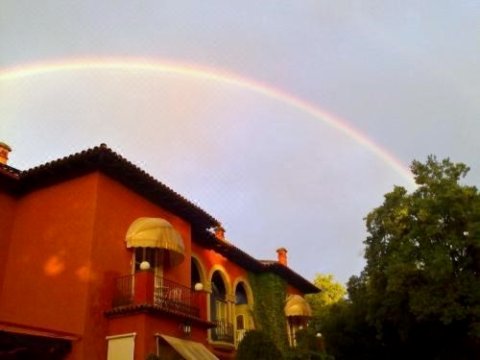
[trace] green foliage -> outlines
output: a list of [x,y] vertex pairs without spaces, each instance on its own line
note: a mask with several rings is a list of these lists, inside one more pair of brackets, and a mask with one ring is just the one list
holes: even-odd
[[[330,339],[335,344],[337,337],[336,333],[341,333],[343,329],[337,329],[332,325],[332,319],[338,317],[339,304],[343,304],[345,301],[346,290],[343,285],[335,281],[333,275],[329,274],[325,275],[321,274],[317,274],[314,280],[315,285],[322,290],[320,293],[307,295],[306,299],[309,303],[312,309],[313,317],[306,331],[310,331],[310,341],[318,341],[315,335],[318,333],[322,334],[321,342],[322,340],[323,351],[325,351],[325,341],[330,354]],[[305,330],[300,331],[300,339],[303,339],[303,333]],[[323,357],[327,356],[325,352],[321,352]],[[303,346],[296,346],[301,349]],[[308,359],[308,357],[303,358]]]
[[367,303],[366,290],[363,280],[357,277],[352,277],[349,281],[347,286],[348,290],[348,299],[340,301],[331,305],[321,318],[317,326],[323,335],[327,346],[328,353],[332,355],[336,360],[349,359],[385,359],[390,357],[384,355],[382,343],[377,340],[376,333],[376,329],[367,322]]
[[374,327],[368,324],[366,320],[367,314],[363,293],[365,289],[357,278],[352,277],[348,284],[348,299],[343,299],[333,304],[327,306],[320,316],[313,319],[312,327],[322,334],[326,351],[336,360],[349,359],[384,359],[389,357],[382,356],[381,347],[376,336],[376,331]]
[[409,195],[404,188],[397,187],[390,193],[385,195],[385,202],[365,218],[369,235],[365,242],[367,263],[362,281],[368,301],[368,321],[377,328],[379,338],[390,348],[396,348],[405,353],[417,346],[423,351],[431,355],[436,353],[439,358],[455,354],[455,358],[462,358],[465,348],[474,351],[479,340],[478,327],[480,320],[480,197],[476,188],[458,183],[468,173],[468,167],[463,164],[453,164],[448,159],[440,162],[430,156],[425,164],[414,161],[411,168],[419,188]]
[[411,194],[401,187],[396,187],[386,195],[383,204],[368,214],[366,221],[368,236],[365,242],[366,266],[360,277],[352,277],[348,284],[348,300],[333,305],[320,323],[321,331],[326,337],[329,352],[337,359],[398,359],[413,358],[436,359],[469,359],[480,358],[480,195],[475,187],[464,185],[460,182],[468,172],[468,167],[463,164],[455,164],[447,160],[440,161],[430,156],[425,164],[414,161],[411,168],[418,186]]
[[282,354],[276,346],[272,340],[265,332],[257,330],[253,330],[247,332],[238,347],[236,358],[238,360],[250,360],[254,359],[271,360],[282,360],[283,358]]
[[286,328],[286,318],[284,312],[284,304],[286,297],[286,292],[287,284],[282,278],[272,273],[263,273],[257,274],[249,273],[248,277],[255,299],[253,311],[256,328],[268,333],[278,349],[284,352],[288,349],[288,340]]
[[332,274],[317,274],[313,282],[316,286],[322,290],[322,291],[316,294],[310,294],[305,296],[306,299],[311,306],[313,315],[316,317],[322,316],[331,307],[329,306],[342,300],[346,294],[346,290],[343,285],[335,281]]
[[309,327],[302,330],[297,331],[296,338],[297,346],[289,350],[286,354],[286,360],[333,360],[333,357],[329,355],[325,352],[324,338],[317,336],[317,333],[314,328]]

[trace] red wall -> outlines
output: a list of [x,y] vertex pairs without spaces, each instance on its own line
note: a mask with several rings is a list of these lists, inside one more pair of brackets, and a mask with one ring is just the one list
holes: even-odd
[[82,269],[88,265],[94,221],[97,181],[97,175],[89,175],[36,191],[26,195],[17,202],[16,215],[12,225],[11,241],[4,280],[4,287],[0,301],[0,319],[21,324],[77,334],[82,334],[84,330],[84,318],[86,307],[87,282],[83,281],[80,275]]
[[[129,225],[139,217],[161,217],[170,222],[182,236],[186,249],[186,261],[174,268],[165,271],[165,277],[190,287],[190,227],[188,223],[127,189],[115,181],[99,173],[93,173],[30,193],[18,200],[0,193],[0,210],[4,216],[0,222],[0,233],[11,245],[9,251],[2,252],[4,267],[0,267],[0,279],[3,283],[3,291],[0,295],[0,320],[22,326],[40,328],[77,335],[80,339],[75,342],[70,359],[105,358],[107,349],[105,337],[108,333],[108,320],[104,315],[105,310],[111,309],[112,292],[115,277],[130,274],[132,269],[132,250],[126,249],[125,236]],[[14,219],[15,200],[17,203]]]
[[[132,250],[126,248],[125,235],[130,224],[139,217],[160,217],[170,222],[181,235],[185,245],[185,261],[176,267],[164,269],[165,277],[190,288],[191,251],[199,257],[206,271],[205,276],[209,279],[212,266],[221,265],[226,271],[231,287],[239,277],[247,279],[247,271],[222,256],[192,243],[189,223],[125,188],[123,185],[100,173],[93,173],[32,192],[19,199],[0,193],[0,227],[1,245],[8,250],[0,252],[0,320],[22,326],[47,329],[79,336],[68,359],[101,359],[106,357],[107,347],[105,336],[137,332],[136,355],[154,351],[155,341],[153,334],[158,333],[181,337],[180,320],[143,315],[132,315],[109,319],[103,314],[111,307],[114,280],[119,276],[132,274]],[[194,325],[190,339],[206,343],[207,331]],[[289,292],[296,293],[295,289],[290,288]]]
[[219,266],[226,270],[227,275],[230,281],[230,285],[233,286],[236,278],[241,277],[247,280],[247,271],[229,260],[221,255],[217,253],[212,250],[208,250],[202,247],[197,244],[193,243],[192,246],[192,253],[196,255],[201,261],[205,268],[206,272],[205,276],[209,276],[211,271],[214,266]]
[[5,193],[0,192],[0,245],[1,249],[0,254],[0,297],[1,299],[6,269],[10,245],[12,225],[15,214],[16,202],[15,198]]
[[[128,228],[133,221],[140,217],[159,217],[169,221],[182,236],[186,249],[186,259],[190,255],[190,227],[188,223],[178,217],[171,214],[149,201],[132,192],[117,182],[103,175],[98,175],[98,192],[93,237],[93,242],[90,260],[90,285],[88,295],[88,311],[85,315],[86,333],[94,335],[84,339],[85,355],[89,358],[105,357],[106,351],[105,334],[113,335],[117,334],[108,330],[108,320],[104,315],[104,311],[111,308],[113,280],[119,276],[131,274],[132,268],[132,250],[126,248],[125,237]],[[166,270],[164,276],[189,287],[190,277],[190,264],[187,260],[170,271]]]

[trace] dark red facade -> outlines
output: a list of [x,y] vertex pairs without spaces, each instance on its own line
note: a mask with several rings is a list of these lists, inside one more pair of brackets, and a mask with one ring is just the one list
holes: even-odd
[[[108,148],[104,145],[25,171],[19,171],[5,164],[0,164],[0,287],[0,359],[29,351],[36,357],[76,359],[141,359],[169,348],[184,347],[222,358],[231,358],[244,332],[256,326],[250,311],[256,302],[248,280],[248,273],[272,272],[286,280],[290,294],[300,294],[319,291],[312,284],[279,262],[260,262],[218,236],[219,221]],[[137,219],[153,219],[139,236],[154,233],[163,239],[163,230],[149,224],[168,224],[168,231],[181,239],[182,251],[169,249],[168,239],[148,247],[141,245],[141,238],[126,242],[126,234]],[[181,252],[181,262],[173,262],[174,251]]]

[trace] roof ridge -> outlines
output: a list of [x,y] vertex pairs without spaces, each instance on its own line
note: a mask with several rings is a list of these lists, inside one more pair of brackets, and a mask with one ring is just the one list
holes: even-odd
[[30,188],[41,187],[64,179],[73,178],[94,171],[100,171],[116,180],[145,197],[158,202],[168,210],[174,209],[177,214],[184,216],[191,222],[206,228],[218,225],[219,221],[200,207],[157,179],[134,163],[109,147],[104,142],[99,145],[59,158],[20,172],[19,179],[23,185],[22,190],[27,192]]

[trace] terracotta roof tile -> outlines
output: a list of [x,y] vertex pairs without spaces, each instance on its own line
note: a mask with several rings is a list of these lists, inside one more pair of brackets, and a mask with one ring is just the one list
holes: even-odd
[[264,260],[258,260],[243,251],[230,243],[225,242],[216,238],[214,234],[206,231],[205,232],[194,234],[193,239],[207,248],[211,249],[219,253],[231,261],[254,273],[271,272],[276,274],[287,281],[288,283],[304,293],[317,293],[321,291],[316,286],[288,267],[281,264],[276,261]]
[[104,143],[96,147],[43,164],[25,171],[17,171],[18,181],[14,191],[20,194],[29,192],[35,189],[51,185],[95,171],[99,171],[118,181],[128,188],[166,209],[181,216],[187,220],[194,226],[205,229],[216,226],[220,223],[212,216],[167,186],[157,180],[140,168],[109,148]]

